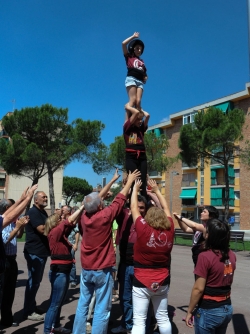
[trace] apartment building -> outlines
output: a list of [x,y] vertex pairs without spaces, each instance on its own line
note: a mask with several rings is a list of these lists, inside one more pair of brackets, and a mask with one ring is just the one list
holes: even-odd
[[[195,221],[199,221],[200,212],[202,205],[213,205],[220,211],[220,218],[224,218],[224,204],[223,204],[225,188],[224,167],[212,159],[208,165],[201,160],[197,166],[188,166],[180,161],[171,169],[163,173],[151,173],[150,176],[156,180],[167,200],[173,212],[178,212]],[[157,135],[163,133],[169,138],[170,147],[167,152],[169,157],[173,157],[177,155],[179,151],[178,144],[180,129],[183,125],[194,121],[194,115],[201,110],[205,110],[211,106],[218,107],[224,112],[228,112],[234,108],[242,109],[245,113],[246,119],[243,129],[244,140],[239,143],[239,147],[244,145],[245,140],[250,140],[250,83],[246,83],[246,89],[237,93],[193,107],[170,115],[169,120],[149,127],[149,131],[153,131]],[[241,164],[237,157],[231,163],[229,167],[229,178],[230,188],[229,192],[230,202],[229,222],[234,230],[250,230],[250,171],[245,165]]]

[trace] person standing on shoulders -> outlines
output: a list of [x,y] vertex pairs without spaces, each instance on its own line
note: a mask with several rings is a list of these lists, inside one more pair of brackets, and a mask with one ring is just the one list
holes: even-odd
[[26,240],[24,248],[24,256],[27,262],[28,274],[28,279],[26,284],[23,313],[23,318],[35,321],[40,321],[44,319],[44,316],[37,313],[36,310],[36,295],[40,286],[43,276],[45,266],[48,256],[50,256],[50,251],[47,237],[43,235],[44,231],[45,222],[48,216],[46,211],[44,209],[47,205],[48,199],[47,195],[42,191],[37,191],[34,196],[34,205],[27,213],[30,219],[29,223],[25,226],[26,234]]

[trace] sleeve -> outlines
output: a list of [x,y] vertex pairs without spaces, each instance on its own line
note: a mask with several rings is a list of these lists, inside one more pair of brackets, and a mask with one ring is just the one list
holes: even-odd
[[143,232],[148,226],[147,222],[145,220],[142,216],[141,216],[137,217],[137,218],[135,222],[135,229],[137,233]]
[[131,123],[129,118],[124,124],[123,127],[123,132],[126,133],[129,129],[131,127]]
[[194,274],[201,277],[205,279],[207,278],[208,270],[209,272],[209,267],[210,263],[208,259],[205,255],[205,252],[199,254],[198,259],[196,266],[194,270]]
[[119,193],[114,199],[112,203],[107,207],[102,210],[105,218],[108,221],[112,224],[114,220],[119,215],[123,208],[123,206],[126,200],[126,197],[123,195]]
[[6,244],[9,238],[11,232],[11,228],[10,228],[12,224],[12,223],[6,227],[2,230],[2,239],[4,244]]
[[29,218],[30,218],[29,223],[29,225],[30,223],[33,228],[36,228],[41,225],[45,225],[45,221],[44,217],[38,210],[34,209],[30,209],[28,213]]

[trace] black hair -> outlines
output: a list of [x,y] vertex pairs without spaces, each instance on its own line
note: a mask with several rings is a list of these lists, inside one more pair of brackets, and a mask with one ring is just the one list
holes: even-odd
[[135,54],[134,53],[134,49],[136,45],[140,45],[142,47],[142,51],[141,54],[143,53],[144,49],[144,44],[140,39],[137,39],[133,40],[129,43],[128,48],[128,53],[131,55]]
[[224,262],[229,259],[229,254],[228,256],[229,248],[230,234],[230,230],[229,225],[217,219],[212,219],[210,220],[209,220],[206,227],[206,231],[208,235],[205,242],[205,250],[211,249],[211,250],[217,254],[217,251],[220,251],[222,255],[221,262]]
[[145,197],[141,195],[138,195],[137,200],[138,198],[138,202],[143,202],[145,205],[146,211],[148,208],[148,203]]
[[15,204],[15,200],[13,199],[8,199],[12,204],[13,206]]
[[214,206],[210,206],[210,205],[208,206],[204,206],[204,210],[205,209],[209,212],[209,216],[210,220],[212,218],[218,219],[219,217],[219,212]]

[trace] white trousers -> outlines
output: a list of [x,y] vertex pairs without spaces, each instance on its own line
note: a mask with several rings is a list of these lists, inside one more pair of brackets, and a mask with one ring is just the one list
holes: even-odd
[[160,334],[172,334],[172,329],[171,324],[168,315],[168,297],[169,285],[165,285],[167,286],[162,286],[155,292],[147,288],[143,288],[133,287],[133,292],[132,296],[133,300],[133,323],[132,334],[145,334],[145,326],[150,299],[153,305],[155,315],[157,322],[159,328]]

